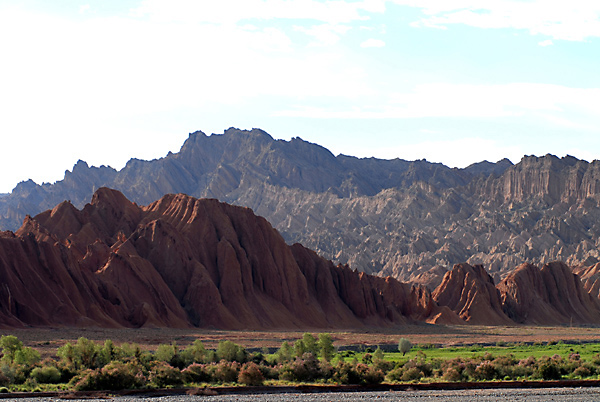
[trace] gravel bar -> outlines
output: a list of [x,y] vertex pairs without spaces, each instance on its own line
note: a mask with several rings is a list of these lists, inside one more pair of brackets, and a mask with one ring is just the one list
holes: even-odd
[[142,395],[110,397],[89,399],[66,399],[55,397],[3,399],[7,401],[30,402],[37,401],[48,402],[79,401],[83,402],[96,401],[131,402],[149,401],[156,402],[190,402],[194,401],[217,402],[341,402],[368,401],[397,401],[408,402],[417,401],[456,402],[460,401],[473,402],[511,401],[534,402],[550,401],[561,402],[600,402],[600,388],[549,388],[547,389],[493,389],[473,390],[399,391],[355,392],[294,393],[287,393],[243,395],[198,396],[184,395],[160,396],[146,396]]

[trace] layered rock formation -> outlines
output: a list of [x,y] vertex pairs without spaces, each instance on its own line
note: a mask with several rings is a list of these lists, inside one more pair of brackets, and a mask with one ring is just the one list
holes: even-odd
[[481,265],[472,266],[464,263],[455,265],[452,270],[446,273],[441,283],[433,293],[433,297],[439,305],[447,306],[468,323],[483,325],[503,325],[512,323],[503,312],[499,292],[494,285],[494,281]]
[[184,195],[167,195],[145,207],[130,202],[118,191],[101,188],[81,211],[67,201],[32,218],[28,216],[17,233],[3,232],[0,238],[0,325],[137,327],[141,326],[180,327],[198,326],[231,329],[254,328],[322,328],[335,327],[354,328],[366,325],[393,325],[415,320],[439,319],[440,315],[454,319],[449,312],[437,306],[425,288],[401,283],[391,278],[375,277],[337,266],[298,244],[290,247],[265,219],[257,216],[249,209],[225,204],[213,199],[197,199]]
[[324,148],[297,138],[290,141],[277,141],[261,130],[242,131],[231,128],[222,135],[191,134],[179,152],[154,161],[131,160],[120,172],[107,167],[94,168],[80,161],[59,183],[39,186],[32,182],[20,183],[11,194],[0,198],[0,225],[9,229],[17,229],[26,214],[35,214],[68,199],[78,208],[82,208],[96,188],[107,186],[121,190],[129,199],[145,205],[168,193],[183,193],[198,197],[214,197],[226,202],[249,207],[269,220],[289,244],[299,242],[328,258],[364,272],[391,276],[406,281],[437,267],[448,269],[457,263],[481,264],[489,269],[497,282],[524,261],[539,266],[560,259],[571,265],[577,265],[591,258],[600,258],[600,161],[590,163],[570,157],[526,157],[514,167],[507,159],[496,163],[481,162],[464,169],[454,169],[425,161],[362,159],[341,155],[336,157]]
[[583,324],[600,322],[600,305],[597,298],[592,297],[584,288],[580,279],[568,266],[560,262],[554,262],[545,265],[540,269],[529,264],[523,264],[505,278],[498,286],[502,296],[504,310],[510,318],[519,323],[534,324]]
[[516,324],[539,325],[565,325],[600,324],[600,302],[597,296],[593,296],[585,290],[581,279],[563,262],[553,262],[538,268],[530,264],[522,264],[496,286],[493,279],[481,265],[458,264],[445,274],[442,282],[433,292],[432,297],[441,306],[446,306],[468,323],[484,325],[512,325]]

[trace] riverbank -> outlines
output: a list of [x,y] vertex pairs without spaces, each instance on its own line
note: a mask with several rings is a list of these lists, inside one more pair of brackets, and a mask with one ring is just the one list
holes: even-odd
[[[518,390],[531,392],[537,390],[539,395],[545,395],[546,390],[561,390],[561,394],[568,394],[567,390],[582,390],[587,389],[591,391],[582,394],[597,394],[600,402],[600,380],[562,380],[558,381],[511,381],[465,382],[461,383],[447,382],[405,384],[349,385],[309,385],[287,386],[253,386],[192,388],[146,389],[115,391],[94,391],[76,392],[72,391],[12,393],[0,394],[0,399],[8,401],[12,400],[24,402],[31,400],[55,400],[59,399],[78,400],[108,400],[123,401],[134,400],[138,401],[145,398],[174,398],[173,401],[178,401],[182,398],[203,396],[210,397],[230,397],[235,394],[237,400],[241,397],[249,397],[253,400],[262,400],[261,396],[276,395],[284,400],[290,395],[310,395],[314,398],[318,395],[325,395],[329,396],[338,394],[353,395],[360,399],[365,399],[364,396],[375,393],[381,394],[390,393],[402,393],[403,397],[412,393],[422,393],[427,392],[434,393],[471,393],[479,391],[500,391],[507,393]],[[209,398],[213,400],[222,400],[217,398]]]

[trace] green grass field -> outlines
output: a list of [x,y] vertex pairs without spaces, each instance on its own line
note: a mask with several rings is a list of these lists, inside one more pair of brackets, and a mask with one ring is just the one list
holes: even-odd
[[[591,361],[596,358],[600,360],[600,347],[600,343],[580,343],[570,344],[559,342],[553,342],[549,343],[525,344],[501,344],[494,346],[485,346],[479,345],[452,347],[439,347],[432,345],[415,345],[411,349],[404,357],[400,352],[384,354],[386,360],[395,362],[402,361],[406,361],[412,358],[425,355],[427,362],[435,359],[450,360],[458,357],[465,358],[473,358],[479,356],[484,356],[490,354],[495,357],[512,354],[517,359],[524,359],[532,356],[537,359],[544,356],[551,357],[555,355],[568,359],[571,354],[575,353],[580,355],[580,359],[584,361]],[[361,361],[366,353],[365,352],[347,356],[346,355],[345,360],[350,361],[355,358]]]

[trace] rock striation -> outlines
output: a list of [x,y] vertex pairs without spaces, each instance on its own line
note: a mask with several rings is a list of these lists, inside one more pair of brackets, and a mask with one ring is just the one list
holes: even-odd
[[[521,264],[495,287],[491,275],[480,265],[458,264],[446,273],[440,285],[433,291],[432,296],[439,306],[446,306],[467,323],[483,325],[512,325],[516,324],[537,325],[600,325],[600,303],[592,287],[592,295],[584,287],[584,282],[563,262],[551,262],[540,268],[530,264]],[[593,267],[586,271],[594,271]]]
[[568,266],[561,262],[554,262],[544,265],[541,269],[529,264],[523,264],[505,278],[497,287],[502,295],[504,310],[510,318],[519,323],[543,325],[600,323],[600,302],[586,291],[578,275],[574,274]]
[[116,191],[101,187],[94,194],[90,203],[80,210],[67,200],[34,217],[28,216],[17,232],[2,232],[0,238],[0,325],[6,327],[26,326],[181,327],[193,326],[229,329],[292,328],[357,328],[365,325],[386,326],[433,318],[457,319],[438,307],[425,287],[401,283],[392,278],[375,277],[335,265],[299,244],[288,246],[280,235],[264,218],[257,216],[248,208],[232,206],[213,199],[198,199],[182,194],[169,194],[142,208]]
[[464,263],[455,265],[455,266],[445,274],[441,283],[432,294],[433,298],[439,305],[446,306],[456,313],[465,321],[472,324],[485,325],[507,325],[513,322],[504,314],[499,292],[494,285],[493,279],[480,264],[474,266]]

